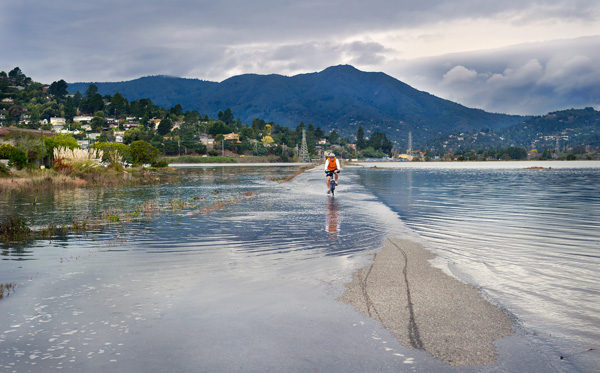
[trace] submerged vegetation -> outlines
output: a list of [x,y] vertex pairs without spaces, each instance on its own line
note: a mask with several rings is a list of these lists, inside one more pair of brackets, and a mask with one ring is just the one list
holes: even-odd
[[0,300],[4,298],[4,296],[9,296],[11,292],[14,292],[15,287],[16,289],[16,284],[14,283],[0,283]]
[[0,222],[0,241],[11,242],[39,239],[65,238],[68,234],[75,234],[86,233],[90,230],[96,230],[117,224],[129,224],[135,221],[147,220],[168,214],[205,215],[216,212],[224,208],[256,195],[256,191],[241,192],[237,195],[222,198],[218,196],[222,193],[218,190],[211,192],[212,198],[208,198],[199,196],[188,199],[172,199],[162,204],[154,200],[147,200],[131,209],[121,209],[114,207],[110,207],[102,211],[97,218],[83,217],[72,217],[72,223],[53,224],[43,227],[30,228],[25,220],[18,217],[8,217]]
[[26,240],[30,237],[31,233],[31,229],[27,227],[27,223],[22,219],[18,217],[14,217],[10,216],[4,221],[0,222],[0,240],[7,241]]

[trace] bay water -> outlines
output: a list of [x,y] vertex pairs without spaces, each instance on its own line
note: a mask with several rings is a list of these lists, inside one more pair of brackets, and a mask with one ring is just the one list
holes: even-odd
[[438,255],[437,265],[451,275],[478,287],[494,303],[506,309],[549,355],[576,361],[582,371],[598,371],[600,367],[600,172],[599,162],[489,162],[485,163],[418,163],[402,164],[394,163],[364,164],[368,169],[359,170],[360,183],[365,185],[387,205],[391,207],[428,248]]
[[[544,169],[527,169],[528,164],[517,162],[368,164],[344,168],[335,198],[328,197],[321,168],[306,171],[290,182],[278,183],[297,169],[288,167],[203,167],[187,170],[181,180],[167,185],[104,189],[80,189],[0,196],[0,216],[21,216],[34,228],[90,223],[85,231],[68,229],[46,240],[1,244],[0,283],[16,283],[16,290],[0,301],[0,367],[2,371],[98,371],[108,369],[119,371],[320,371],[594,371],[599,364],[600,324],[598,266],[600,262],[600,164],[593,162],[544,164]],[[400,345],[384,328],[337,301],[353,272],[367,263],[389,235],[416,240],[438,255],[434,263],[450,275],[477,286],[485,297],[511,315],[519,329],[518,336],[499,344],[499,363],[488,367],[447,367],[424,353]]]

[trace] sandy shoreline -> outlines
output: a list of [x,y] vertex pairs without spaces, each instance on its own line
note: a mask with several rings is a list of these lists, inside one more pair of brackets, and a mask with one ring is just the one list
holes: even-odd
[[494,363],[497,359],[496,348],[492,342],[513,334],[511,319],[502,311],[485,300],[475,287],[465,284],[445,274],[439,269],[432,267],[428,261],[436,256],[423,248],[420,244],[407,240],[396,238],[386,239],[384,246],[375,256],[372,264],[355,272],[351,283],[346,284],[346,291],[340,300],[354,306],[359,312],[379,321],[405,346],[425,350],[434,357],[452,366],[479,366]]

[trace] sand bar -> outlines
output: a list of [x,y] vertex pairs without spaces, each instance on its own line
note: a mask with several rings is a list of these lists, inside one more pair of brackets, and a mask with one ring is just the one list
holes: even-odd
[[340,300],[355,306],[358,311],[381,322],[401,343],[412,348],[425,350],[434,357],[452,366],[480,366],[494,363],[497,359],[496,349],[493,342],[513,334],[512,321],[503,311],[486,301],[475,287],[463,283],[445,274],[439,269],[432,267],[428,261],[436,256],[422,247],[419,243],[397,238],[386,239],[383,249],[376,253],[372,264],[354,273],[352,282],[346,285],[346,291]]

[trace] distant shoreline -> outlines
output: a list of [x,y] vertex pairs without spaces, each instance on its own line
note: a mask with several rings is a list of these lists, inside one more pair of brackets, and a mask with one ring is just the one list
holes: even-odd
[[176,168],[194,168],[227,167],[301,167],[313,165],[310,163],[286,163],[280,162],[278,163],[179,163],[169,164],[169,167]]
[[350,162],[350,165],[361,167],[396,169],[406,168],[417,169],[537,169],[541,170],[552,169],[594,168],[600,168],[600,160],[579,160],[575,161],[549,160],[544,161],[534,160],[520,161],[512,160],[510,161],[443,161],[421,162],[383,161],[358,161]]

